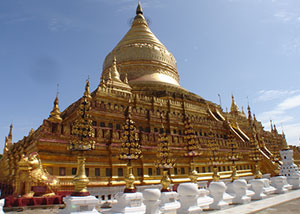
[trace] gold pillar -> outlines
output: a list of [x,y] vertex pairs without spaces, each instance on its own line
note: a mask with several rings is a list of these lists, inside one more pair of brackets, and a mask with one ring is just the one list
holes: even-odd
[[191,157],[190,167],[191,169],[189,175],[189,177],[192,183],[197,183],[198,175],[197,171],[195,169],[194,161],[194,157]]
[[77,171],[76,175],[73,180],[74,186],[75,184],[75,189],[73,193],[71,194],[74,196],[85,196],[89,195],[89,192],[87,190],[87,186],[89,182],[89,180],[85,172],[85,163],[86,157],[85,159],[84,151],[80,151],[77,157]]
[[232,171],[232,176],[231,174],[232,181],[237,180],[239,177],[237,173],[236,166],[234,163],[231,167]]
[[134,185],[135,178],[133,174],[133,168],[131,164],[131,162],[129,159],[127,166],[127,171],[125,179],[126,184],[126,188],[124,189],[124,193],[135,193],[136,191],[136,189]]
[[255,164],[254,173],[255,179],[261,179],[262,178],[262,174],[260,170],[259,164],[256,162]]
[[213,170],[212,168],[213,172],[213,173],[212,177],[214,182],[216,182],[220,180],[220,176],[218,171],[218,167],[217,166],[213,166]]
[[171,184],[171,180],[168,173],[169,172],[168,169],[164,169],[163,172],[163,176],[161,180],[162,187],[161,192],[168,192],[170,191],[169,186]]

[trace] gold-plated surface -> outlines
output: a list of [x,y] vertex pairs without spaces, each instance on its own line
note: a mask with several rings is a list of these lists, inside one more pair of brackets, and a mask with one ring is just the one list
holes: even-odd
[[[180,87],[175,59],[151,32],[145,20],[141,6],[138,6],[136,16],[129,31],[118,45],[107,57],[103,66],[103,73],[99,85],[95,91],[91,93],[87,82],[85,92],[83,96],[60,113],[58,107],[58,99],[54,102],[54,106],[49,118],[44,120],[40,127],[33,131],[27,136],[15,143],[12,140],[12,126],[5,140],[3,156],[0,161],[0,183],[14,189],[24,185],[20,181],[20,171],[28,171],[27,165],[18,165],[23,156],[38,150],[44,169],[60,179],[61,191],[74,189],[72,169],[77,166],[83,184],[77,185],[76,191],[84,190],[87,182],[83,175],[85,171],[83,166],[89,170],[89,187],[101,187],[125,185],[123,171],[132,159],[132,175],[127,183],[132,183],[132,176],[135,176],[134,185],[159,184],[161,177],[160,170],[155,168],[168,169],[173,183],[195,181],[198,173],[198,181],[211,180],[210,176],[213,171],[214,180],[233,177],[237,174],[241,177],[263,173],[269,173],[273,176],[278,174],[280,150],[287,148],[284,134],[279,134],[275,125],[271,124],[271,131],[265,131],[263,125],[257,120],[248,107],[248,117],[240,110],[233,97],[232,111],[223,111],[220,106],[204,99]],[[134,131],[121,129],[121,125],[129,118],[128,113],[130,113],[130,120],[134,121]],[[291,147],[294,152],[295,162],[299,164],[300,156],[300,151],[298,147]],[[78,154],[87,150],[84,155],[76,159]],[[161,154],[165,160],[159,163]],[[28,185],[28,196],[30,196],[30,185]],[[32,178],[26,174],[28,181]],[[236,168],[230,168],[233,164]]]
[[58,106],[59,102],[58,97],[57,95],[54,102],[53,110],[52,110],[48,119],[49,120],[52,122],[56,123],[60,123],[62,120],[61,116],[60,115],[61,113]]
[[86,176],[85,167],[85,162],[86,160],[85,155],[85,151],[91,150],[95,148],[95,141],[90,138],[94,138],[94,129],[92,126],[92,122],[90,113],[91,107],[91,102],[90,102],[92,98],[90,94],[89,86],[89,82],[87,79],[86,83],[84,95],[82,98],[78,111],[77,110],[78,117],[75,121],[72,128],[72,133],[75,137],[72,141],[71,139],[68,149],[72,151],[76,151],[78,153],[77,158],[77,170],[76,175],[73,180],[74,185],[75,187],[74,194],[84,194],[88,193],[87,188],[89,181],[88,177]]
[[38,152],[33,152],[27,156],[23,155],[18,163],[18,169],[15,177],[16,181],[14,191],[14,195],[22,195],[25,197],[31,197],[35,194],[32,190],[32,186],[44,185],[48,188],[44,196],[54,195],[54,191],[59,187],[59,179],[54,176],[50,175],[43,167]]
[[164,191],[170,191],[169,186],[171,184],[171,180],[169,176],[169,172],[168,169],[164,169],[163,171],[163,175],[161,181],[162,187],[161,191],[163,192]]
[[255,179],[259,179],[262,178],[262,174],[260,170],[259,164],[257,162],[255,165],[254,171],[254,175]]
[[132,120],[131,115],[131,106],[129,105],[125,112],[125,114],[126,120],[123,126],[124,133],[123,131],[122,139],[121,150],[120,149],[119,159],[127,161],[127,171],[125,179],[126,187],[124,191],[125,192],[134,192],[135,188],[134,184],[135,180],[135,178],[133,174],[133,170],[131,161],[139,159],[144,157],[143,156],[141,150],[140,140],[136,129],[135,122]]
[[86,157],[85,159],[84,151],[79,151],[79,153],[77,157],[77,171],[76,175],[73,180],[73,181],[75,188],[74,192],[79,193],[87,193],[87,186],[89,182],[89,180],[87,176],[86,177],[85,166],[86,166],[85,163]]
[[232,173],[231,177],[232,181],[239,179],[239,177],[236,169],[236,165],[232,165],[231,168]]
[[133,170],[130,160],[127,165],[126,172],[127,170],[125,180],[126,185],[126,189],[131,190],[131,191],[135,190],[134,181],[135,183],[135,178],[133,174]]
[[136,15],[133,21],[130,29],[123,38],[111,52],[107,55],[103,64],[103,69],[102,78],[107,79],[108,77],[110,68],[113,67],[115,57],[120,68],[119,71],[123,78],[127,72],[129,84],[133,84],[137,82],[143,82],[143,84],[147,84],[147,82],[166,83],[179,86],[179,77],[178,75],[176,61],[174,57],[149,29],[147,22],[144,17],[140,3],[137,8]]
[[213,168],[213,173],[212,177],[213,181],[217,182],[218,181],[220,180],[220,175],[218,171],[218,169],[215,165]]

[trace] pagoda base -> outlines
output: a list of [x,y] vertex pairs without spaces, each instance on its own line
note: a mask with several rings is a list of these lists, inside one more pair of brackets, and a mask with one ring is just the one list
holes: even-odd
[[99,200],[94,196],[68,196],[64,198],[63,199],[63,200],[66,206],[64,209],[59,212],[59,214],[98,214],[100,213],[96,210],[96,206],[100,205],[99,204]]

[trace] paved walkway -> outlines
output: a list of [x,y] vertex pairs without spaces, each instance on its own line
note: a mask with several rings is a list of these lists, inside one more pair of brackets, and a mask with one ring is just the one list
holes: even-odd
[[[205,211],[202,213],[212,214],[210,213],[219,214],[245,214],[249,213],[264,214],[300,214],[300,190],[294,190],[284,194],[276,195],[272,195],[271,197],[261,200],[252,202],[248,204],[235,206],[231,205],[229,209],[218,211]],[[57,207],[52,209],[26,209],[23,211],[8,211],[5,213],[14,214],[56,214],[60,211]]]
[[[296,199],[300,201],[300,190],[294,190],[284,194],[272,195],[268,198],[262,200],[254,201],[248,204],[243,205],[231,206],[233,207],[225,210],[223,210],[214,212],[212,213],[221,214],[238,214],[257,213],[280,213],[278,212],[277,211],[278,207],[285,207],[286,211],[287,209],[288,211],[289,205],[285,205]],[[300,214],[300,204],[298,204],[298,211],[296,212],[291,212],[294,213]],[[268,208],[270,212],[265,211]],[[288,213],[284,211],[285,214],[287,214]],[[273,210],[274,212],[271,211]]]

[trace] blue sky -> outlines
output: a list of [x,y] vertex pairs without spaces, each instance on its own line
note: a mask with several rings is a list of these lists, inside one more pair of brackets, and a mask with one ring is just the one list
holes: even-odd
[[[275,122],[279,130],[283,127],[289,144],[297,145],[300,134],[300,88],[299,84],[300,74],[300,0],[142,0],[144,15],[151,20],[150,28],[176,58],[182,86],[208,100],[219,103],[218,95],[220,93],[224,110],[230,107],[232,93],[234,94],[237,104],[246,108],[248,101],[253,111],[268,131],[270,118]],[[99,83],[104,59],[128,30],[130,21],[135,15],[137,0],[4,0],[0,0],[0,75],[1,79],[0,90],[2,101],[0,107],[0,151],[3,151],[4,138],[8,134],[10,122],[14,124],[13,138],[14,142],[24,137],[32,128],[36,129],[49,114],[52,108],[58,83],[59,86],[60,110],[64,109],[82,95],[86,78],[90,75],[91,89],[95,89]]]

